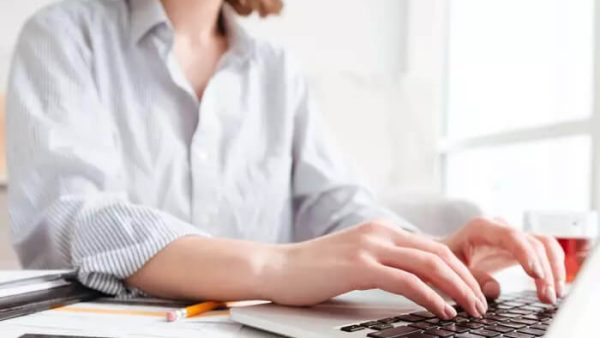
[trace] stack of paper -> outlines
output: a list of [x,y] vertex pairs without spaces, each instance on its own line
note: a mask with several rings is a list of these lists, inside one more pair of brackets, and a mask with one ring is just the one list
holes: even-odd
[[101,294],[86,288],[77,282],[73,271],[60,271],[37,271],[14,273],[16,272],[0,272],[0,320],[12,318],[42,311],[58,306],[64,305],[96,298]]

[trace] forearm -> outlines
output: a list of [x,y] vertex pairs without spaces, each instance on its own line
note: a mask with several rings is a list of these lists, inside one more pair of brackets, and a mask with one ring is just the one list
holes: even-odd
[[269,299],[267,278],[271,273],[281,262],[280,256],[281,246],[256,243],[247,241],[209,238],[198,236],[187,236],[174,241],[159,252],[131,277],[127,278],[126,283],[154,296],[173,299],[180,299],[197,300],[205,299],[226,301],[230,300]]

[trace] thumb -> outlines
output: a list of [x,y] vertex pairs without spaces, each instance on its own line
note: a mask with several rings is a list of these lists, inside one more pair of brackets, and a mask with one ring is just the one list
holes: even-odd
[[500,285],[496,279],[489,273],[484,271],[478,270],[472,270],[471,272],[479,284],[483,293],[487,299],[495,299],[499,297],[500,293]]

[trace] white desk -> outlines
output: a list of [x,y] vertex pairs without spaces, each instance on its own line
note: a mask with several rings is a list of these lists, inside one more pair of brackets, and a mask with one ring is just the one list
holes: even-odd
[[[237,324],[229,320],[228,316],[223,314],[193,318],[174,323],[166,323],[164,318],[153,314],[164,310],[164,308],[142,307],[132,307],[128,306],[115,308],[113,304],[81,303],[69,307],[51,310],[27,316],[0,322],[0,338],[17,338],[26,333],[37,333],[77,335],[118,338],[190,338],[194,337],[265,338],[272,338],[278,336]],[[506,292],[522,290],[533,285],[520,269],[509,269],[498,276]],[[114,310],[122,312],[114,314]]]

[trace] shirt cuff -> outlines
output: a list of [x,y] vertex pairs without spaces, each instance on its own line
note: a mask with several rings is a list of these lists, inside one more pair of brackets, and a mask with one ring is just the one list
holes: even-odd
[[[132,221],[144,223],[143,231],[129,232],[130,228],[121,224],[117,229],[104,228],[104,231],[111,232],[111,241],[102,243],[88,235],[80,237],[77,243],[77,247],[97,248],[94,253],[86,253],[81,250],[74,249],[74,264],[78,271],[78,279],[86,286],[104,293],[124,298],[146,294],[139,290],[125,285],[124,280],[136,272],[154,256],[173,241],[186,236],[201,236],[208,237],[208,235],[192,225],[169,215],[149,212],[147,216]],[[95,240],[95,244],[89,242]]]

